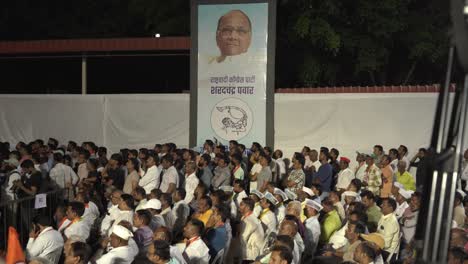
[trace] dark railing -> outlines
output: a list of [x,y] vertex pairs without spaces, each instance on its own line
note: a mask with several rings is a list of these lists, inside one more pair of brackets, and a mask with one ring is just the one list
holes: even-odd
[[0,248],[5,248],[8,238],[8,227],[12,226],[18,231],[20,242],[23,246],[26,246],[34,217],[41,214],[48,216],[52,221],[57,206],[63,201],[62,190],[53,190],[45,193],[46,195],[47,205],[45,208],[35,209],[35,202],[36,196],[30,196],[18,199],[16,199],[4,202],[0,202],[0,215],[1,213],[0,222]]

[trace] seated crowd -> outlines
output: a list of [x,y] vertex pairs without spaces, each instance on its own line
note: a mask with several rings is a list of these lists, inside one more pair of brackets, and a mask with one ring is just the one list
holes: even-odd
[[[382,146],[375,145],[371,154],[356,153],[356,167],[350,168],[351,159],[340,156],[338,149],[322,147],[318,151],[305,146],[289,160],[284,158],[281,150],[274,150],[254,142],[249,149],[235,141],[230,141],[229,146],[217,145],[210,140],[205,141],[202,154],[190,149],[178,149],[174,143],[158,144],[152,149],[124,149],[108,157],[106,148],[97,146],[92,142],[85,142],[80,146],[71,140],[65,148],[56,139],[50,138],[46,145],[41,139],[27,144],[20,141],[12,151],[8,143],[0,143],[1,179],[1,200],[6,201],[31,196],[54,189],[58,191],[62,202],[51,217],[44,211],[36,210],[24,249],[28,262],[41,264],[74,263],[78,264],[93,263],[103,264],[116,263],[301,263],[415,263],[414,238],[422,196],[420,179],[416,179],[408,170],[424,159],[426,149],[420,149],[413,159],[408,159],[408,149],[402,145],[385,153]],[[465,228],[468,200],[464,192],[468,174],[468,149],[464,154],[464,170],[455,199],[452,235],[450,243],[449,263],[463,263],[468,249],[468,237]],[[11,217],[1,225],[8,225],[17,219]],[[21,213],[23,207],[10,214]]]

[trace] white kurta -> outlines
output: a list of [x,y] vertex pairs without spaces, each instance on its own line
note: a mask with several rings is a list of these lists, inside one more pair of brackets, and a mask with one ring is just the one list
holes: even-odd
[[347,222],[342,228],[335,232],[333,234],[330,238],[329,243],[333,245],[332,246],[334,249],[338,249],[346,245],[348,241],[345,235],[348,224]]
[[384,250],[389,252],[393,252],[396,248],[398,244],[399,239],[400,227],[395,215],[393,214],[395,213],[391,213],[387,215],[383,215],[379,221],[378,224],[377,232],[383,235],[385,241],[385,245]]
[[360,180],[362,181],[364,177],[367,167],[367,164],[365,162],[359,166],[356,167],[355,172],[355,177]]
[[398,204],[397,202],[397,207],[394,213],[395,213],[396,218],[399,219],[402,217],[405,211],[409,206],[407,202],[405,200],[402,204]]
[[209,250],[208,248],[201,238],[198,239],[189,244],[189,246],[185,248],[185,252],[189,258],[190,259],[190,263],[195,264],[208,264],[210,259]]
[[258,202],[256,203],[255,204],[255,205],[253,213],[255,216],[256,217],[258,218],[259,217],[261,212],[262,212],[262,207],[261,207],[259,202]]
[[354,175],[353,171],[349,168],[345,168],[347,169],[342,170],[339,172],[336,187],[336,189],[347,189],[352,180],[355,178]]
[[107,230],[107,232],[106,236],[109,236],[113,226],[117,225],[122,221],[127,221],[131,223],[133,226],[133,216],[134,212],[132,211],[125,211],[119,210],[118,213],[114,214],[114,215],[111,220],[112,224],[109,230]]
[[193,199],[194,197],[194,192],[199,183],[199,180],[195,174],[196,173],[192,173],[192,174],[186,177],[185,184],[186,196],[184,200],[188,205]]
[[242,219],[240,232],[241,236],[240,240],[241,244],[241,251],[242,259],[247,260],[254,260],[260,255],[264,241],[265,236],[260,222],[255,215],[252,214]]
[[138,185],[144,188],[147,195],[148,194],[154,189],[158,187],[159,182],[160,172],[157,166],[153,166],[149,168],[148,168],[146,172],[139,182]]
[[261,214],[261,218],[260,219],[263,225],[262,225],[264,228],[264,233],[267,235],[271,233],[271,232],[275,232],[276,234],[277,228],[277,220],[275,214],[269,210],[266,212]]
[[118,207],[118,205],[112,205],[108,210],[108,215],[107,213],[101,223],[101,230],[100,230],[102,235],[107,236],[107,234],[112,225],[112,222],[117,216],[120,212],[120,210]]
[[66,184],[71,184],[75,185],[78,181],[79,180],[78,175],[74,172],[72,168],[66,165],[61,163],[57,163],[51,170],[49,174],[49,176],[59,187],[63,189],[68,185]]
[[164,219],[164,221],[167,227],[170,227],[168,228],[172,229],[175,221],[175,218],[173,213],[171,209],[171,207],[169,207],[165,209],[161,212],[161,215]]
[[123,264],[130,264],[133,262],[134,258],[134,254],[131,253],[131,248],[128,246],[121,246],[123,247],[114,248],[100,258],[96,261],[96,264],[112,264],[116,263]]
[[91,227],[88,222],[82,220],[75,223],[73,223],[64,230],[64,235],[68,238],[72,236],[78,236],[82,238],[82,239],[86,241],[89,237],[90,233],[90,229]]
[[63,249],[64,243],[62,236],[59,232],[55,230],[51,227],[47,227],[39,234],[37,238],[29,238],[28,243],[26,249],[26,255],[28,259],[35,257],[41,257],[46,259],[50,261],[51,263],[56,264],[58,263]]
[[318,220],[318,216],[319,215],[308,218],[305,222],[306,235],[305,248],[307,253],[308,251],[309,256],[314,256],[319,240],[321,233],[321,229],[320,224]]
[[177,171],[174,166],[169,167],[164,173],[159,189],[164,193],[166,193],[168,190],[169,186],[171,183],[175,184],[175,188],[178,188],[179,186],[179,176]]
[[277,208],[277,213],[276,218],[277,216],[277,222],[278,224],[282,222],[285,217],[286,213],[286,209],[284,205],[282,204],[280,204]]
[[93,225],[95,221],[100,215],[100,214],[99,210],[97,206],[94,202],[90,201],[87,206],[89,207],[85,207],[85,211],[82,217],[83,221],[85,221],[89,223],[91,225]]

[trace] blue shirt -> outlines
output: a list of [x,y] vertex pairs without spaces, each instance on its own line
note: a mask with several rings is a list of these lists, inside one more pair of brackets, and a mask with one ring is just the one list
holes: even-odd
[[322,164],[319,169],[315,176],[315,177],[319,179],[321,184],[322,190],[324,192],[330,192],[331,190],[331,186],[333,175],[333,171],[332,166],[328,163],[324,163],[326,164]]
[[207,232],[206,237],[206,243],[209,249],[209,253],[211,257],[211,259],[214,259],[219,251],[223,249],[226,245],[227,239],[227,232],[224,224],[222,226],[211,229]]

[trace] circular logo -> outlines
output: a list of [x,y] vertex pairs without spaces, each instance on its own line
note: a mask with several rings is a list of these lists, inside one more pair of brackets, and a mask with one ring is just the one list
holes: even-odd
[[226,98],[216,104],[211,113],[211,126],[216,135],[225,140],[239,140],[246,136],[250,131],[252,127],[253,119],[252,111],[251,110],[247,103],[237,98]]

